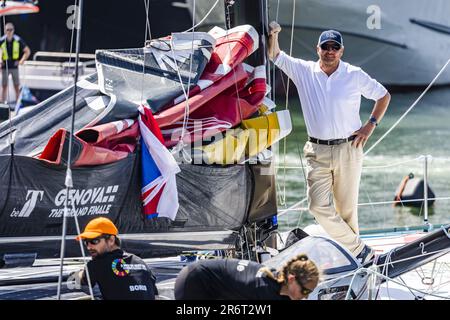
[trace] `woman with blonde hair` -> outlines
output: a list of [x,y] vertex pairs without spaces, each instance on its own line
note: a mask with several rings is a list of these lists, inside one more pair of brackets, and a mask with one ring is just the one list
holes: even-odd
[[175,285],[175,299],[180,300],[265,300],[276,300],[285,299],[298,300],[306,298],[315,288],[319,281],[320,273],[316,265],[304,254],[300,254],[292,259],[278,271],[271,270],[258,263],[245,260],[231,259],[201,260],[183,268],[177,278]]

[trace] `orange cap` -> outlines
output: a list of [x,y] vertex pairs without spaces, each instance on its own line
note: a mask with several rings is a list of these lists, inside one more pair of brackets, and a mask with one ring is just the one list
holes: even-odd
[[110,219],[104,217],[100,217],[92,220],[87,224],[85,228],[83,233],[76,237],[76,240],[85,239],[91,239],[96,238],[104,234],[116,235],[118,234],[118,230],[114,224]]

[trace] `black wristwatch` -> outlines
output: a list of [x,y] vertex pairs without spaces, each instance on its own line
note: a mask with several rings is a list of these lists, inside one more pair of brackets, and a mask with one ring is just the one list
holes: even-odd
[[374,124],[375,126],[379,126],[378,125],[377,119],[373,116],[372,115],[369,119],[369,123]]

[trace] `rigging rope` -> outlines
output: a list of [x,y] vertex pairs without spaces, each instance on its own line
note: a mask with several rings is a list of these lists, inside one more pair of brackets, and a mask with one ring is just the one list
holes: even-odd
[[428,91],[447,67],[450,63],[450,58],[441,69],[435,77],[427,87],[411,106],[405,112],[391,127],[391,128],[380,137],[364,154],[365,157],[371,150],[372,150],[390,133],[403,119],[417,104]]
[[[188,81],[188,91],[185,89],[177,61],[175,57],[174,48],[173,36],[171,37],[170,42],[170,47],[172,56],[179,80],[185,99],[185,105],[183,119],[183,124],[180,138],[176,146],[172,150],[172,154],[178,154],[180,151],[183,157],[186,162],[191,163],[192,161],[191,155],[185,150],[185,144],[183,139],[185,134],[187,122],[188,120],[190,107],[189,104],[189,94],[192,71],[193,48],[194,36],[194,30],[193,35],[191,51],[190,67],[190,71]],[[193,26],[195,26],[195,10],[196,4],[194,0],[193,5],[193,16],[192,20],[193,22]]]
[[[186,33],[192,30],[193,30],[202,24],[207,18],[211,13],[213,10],[217,5],[219,1],[220,0],[216,0],[216,1],[211,8],[207,13],[201,20],[201,21],[197,23],[197,24],[190,28],[182,32],[182,33]],[[194,11],[195,9],[195,4],[194,5]],[[194,20],[196,18],[193,18],[193,22]],[[192,15],[195,17],[195,14]],[[193,1],[195,2],[195,0]]]
[[[276,105],[276,89],[275,91],[276,83],[276,67],[274,62],[272,60],[272,71],[273,75],[272,76],[272,99],[275,103]],[[277,5],[276,10],[275,21],[278,21],[279,16],[279,12],[280,0],[277,0]],[[268,16],[268,12],[267,10],[267,14]]]
[[[79,71],[79,58],[81,39],[82,13],[83,7],[83,0],[79,0],[79,7],[77,7],[76,20],[76,26],[73,27],[77,29],[76,50],[75,65],[75,70],[73,98],[71,121],[68,152],[67,167],[65,181],[66,191],[66,195],[64,203],[64,207],[61,244],[60,255],[60,267],[58,279],[57,296],[57,300],[61,300],[62,279],[64,262],[65,248],[65,242],[67,229],[68,205],[70,190],[73,186],[73,181],[72,177],[71,164],[72,150],[73,138],[75,127],[75,112],[77,92],[77,86]],[[92,286],[90,280],[89,271],[86,264],[86,261],[83,259],[85,266],[91,299],[94,299],[93,295]],[[73,210],[73,214],[78,234],[80,234],[78,219],[76,212]],[[84,258],[84,250],[81,243],[80,244],[81,250]],[[74,210],[74,201],[71,202]]]
[[[293,47],[294,27],[295,18],[296,10],[296,0],[292,1],[293,5],[292,12],[291,29],[290,46],[289,51],[289,55],[292,56]],[[285,95],[286,93],[285,106],[285,110],[289,109],[288,105],[289,103],[289,96],[290,78],[288,77],[286,89]],[[286,169],[284,169],[283,172],[283,201],[285,205],[286,203]],[[286,136],[283,140],[283,152],[284,158],[283,163],[286,164],[287,146],[287,140]]]
[[[237,101],[239,112],[240,118],[240,122],[242,122],[243,118],[240,101],[239,93],[237,83],[236,72],[234,67],[232,70],[233,74],[235,91],[236,91]],[[230,41],[228,41],[229,37],[228,30],[228,25],[226,35],[227,39],[228,53],[231,58],[231,48]],[[235,3],[233,2],[229,2],[231,3],[226,6],[227,14],[227,16],[230,17],[230,12],[229,8]]]
[[[189,75],[187,89],[186,97],[186,101],[184,113],[182,129],[180,138],[180,142],[184,147],[184,139],[186,132],[187,123],[189,120],[189,113],[190,113],[188,100],[189,100],[191,82],[192,70],[192,64],[194,57],[194,51],[195,29],[195,22],[196,4],[196,0],[194,0],[193,3],[192,24],[193,22],[192,33],[191,54],[190,58]],[[174,61],[175,65],[177,65],[177,61]],[[190,163],[193,160],[191,159]]]
[[148,46],[150,46],[150,42],[149,42],[152,38],[150,26],[149,15],[149,4],[150,0],[144,0],[144,4],[146,13],[145,30],[143,52],[142,72],[141,79],[141,92],[140,103],[144,105],[143,96],[143,91],[145,74],[146,58],[146,54],[148,50]]
[[[7,84],[6,89],[6,101],[2,101],[8,108],[8,113],[9,131],[8,135],[9,139],[9,142],[11,150],[11,156],[13,156],[14,152],[14,146],[15,134],[13,134],[12,125],[12,113],[11,109],[9,105],[9,98],[10,100],[9,93],[9,69],[7,61],[4,62],[6,69],[5,68],[7,80],[6,81]],[[5,38],[6,36],[6,25],[5,14],[3,17],[3,29],[5,32]],[[4,6],[6,2],[3,2],[2,6]]]
[[[412,162],[425,158],[427,156],[422,155],[415,158],[402,161],[387,165],[377,166],[373,166],[363,167],[363,169],[379,169],[393,167]],[[306,166],[286,166],[286,169],[302,169],[306,168]],[[280,166],[276,166],[276,168],[283,168]]]
[[[417,295],[413,294],[412,291],[423,294],[425,296],[429,296],[434,297],[445,300],[450,300],[450,297],[427,292],[420,289],[414,288],[403,283],[395,280],[384,275],[383,274],[367,268],[363,268],[359,269],[358,273],[365,272],[373,274],[376,276],[385,280],[388,282],[392,282],[396,284],[404,287],[410,290],[412,294],[415,296]],[[352,287],[349,287],[349,291],[350,289]]]
[[[386,267],[388,265],[394,266],[394,264],[402,262],[426,255],[430,255],[432,254],[444,252],[448,254],[449,249],[444,249],[425,253],[407,258],[398,260],[392,263],[391,256],[395,248],[389,252],[384,264],[378,265],[376,266],[380,267],[384,267],[381,273],[375,272],[377,274],[388,282],[390,281],[395,283],[401,286],[408,287],[402,283],[398,282],[384,274],[388,271]],[[328,280],[323,281],[319,284],[321,288],[322,287],[330,287],[332,286],[341,280],[349,277],[350,276],[354,277],[356,273],[357,274],[361,272],[367,272],[374,273],[374,271],[368,269],[363,267],[361,267],[347,274]],[[415,288],[409,287],[417,292],[425,293],[427,295],[433,296],[444,299],[450,299],[450,297],[446,297],[427,293]],[[348,289],[350,293],[351,285]]]

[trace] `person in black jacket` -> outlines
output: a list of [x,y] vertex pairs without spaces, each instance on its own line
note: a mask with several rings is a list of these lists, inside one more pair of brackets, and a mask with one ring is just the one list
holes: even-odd
[[304,253],[292,258],[280,271],[272,271],[260,264],[252,261],[232,259],[202,260],[184,267],[176,279],[175,288],[175,300],[199,300],[203,299],[226,300],[285,300],[298,300],[306,298],[314,290],[318,283],[320,275],[318,268]]
[[[93,260],[88,262],[87,267],[92,286],[98,283],[101,294],[104,300],[154,300],[158,292],[155,284],[156,279],[151,270],[142,259],[132,254],[124,252],[120,247],[120,241],[118,237],[118,230],[111,220],[103,217],[94,219],[87,224],[83,233],[78,236],[76,240],[82,240],[87,248]],[[86,269],[77,273],[76,278],[83,284],[88,284]]]

